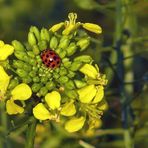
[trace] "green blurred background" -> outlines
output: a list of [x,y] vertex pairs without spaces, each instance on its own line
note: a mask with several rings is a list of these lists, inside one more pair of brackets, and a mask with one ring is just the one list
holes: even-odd
[[[94,36],[94,40],[95,46],[86,51],[86,53],[91,55],[99,66],[102,72],[106,73],[109,82],[105,92],[105,97],[109,105],[109,109],[105,113],[102,119],[103,121],[102,127],[93,134],[88,136],[76,134],[69,135],[65,134],[61,128],[54,124],[50,127],[46,126],[47,130],[41,126],[37,132],[37,138],[35,147],[48,148],[96,148],[143,148],[148,148],[148,88],[147,84],[148,80],[148,32],[148,0],[0,0],[0,39],[8,43],[15,39],[25,42],[27,38],[28,31],[30,26],[34,25],[40,28],[44,27],[48,28],[53,24],[66,20],[68,12],[76,12],[78,16],[78,21],[95,23],[100,25],[104,32],[98,37]],[[24,137],[24,133],[25,127],[11,134],[5,139],[5,143],[9,142],[8,147],[16,148],[24,145],[25,140]],[[0,136],[4,136],[1,131]],[[10,120],[8,120],[8,121],[10,125]]]

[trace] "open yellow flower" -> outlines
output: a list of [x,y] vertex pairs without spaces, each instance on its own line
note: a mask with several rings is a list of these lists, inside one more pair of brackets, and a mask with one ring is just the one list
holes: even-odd
[[14,51],[14,47],[8,44],[4,44],[4,42],[0,40],[0,61],[6,60],[10,54],[11,55]]
[[[53,116],[45,106],[43,103],[40,103],[36,105],[33,109],[33,113],[35,117],[36,118],[40,120],[44,120],[51,119],[55,118],[54,115]],[[49,108],[49,109],[56,110],[54,109],[58,109],[60,108],[60,104],[61,98],[60,93],[56,91],[52,91],[51,93],[46,94],[45,98],[45,102],[46,102]]]
[[6,91],[10,80],[10,75],[9,77],[2,66],[0,66],[0,100],[3,99],[4,95]]
[[24,108],[16,104],[14,101],[17,100],[23,101],[29,99],[31,97],[32,93],[31,89],[27,84],[23,83],[22,83],[18,85],[11,91],[11,96],[10,100],[7,100],[6,105],[6,109],[8,114],[12,115],[13,114],[23,113],[24,112]]
[[86,120],[84,116],[82,116],[78,118],[76,117],[74,117],[66,122],[65,124],[65,128],[68,132],[72,133],[70,132],[75,132],[79,130],[84,126],[85,120]]

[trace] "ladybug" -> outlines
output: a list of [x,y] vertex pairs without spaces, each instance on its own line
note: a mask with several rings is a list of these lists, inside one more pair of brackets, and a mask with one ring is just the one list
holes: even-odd
[[59,55],[52,50],[51,49],[47,49],[45,50],[41,53],[41,57],[43,64],[44,64],[49,68],[53,69],[59,67],[61,63],[61,59],[60,59]]

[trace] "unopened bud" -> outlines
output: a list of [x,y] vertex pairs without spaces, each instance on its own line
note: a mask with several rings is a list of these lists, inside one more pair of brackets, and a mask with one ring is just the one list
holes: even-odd
[[22,43],[16,40],[13,40],[12,42],[13,48],[14,46],[15,51],[25,51],[25,49]]
[[46,49],[47,49],[47,42],[43,40],[38,43],[38,44],[40,51],[42,51]]
[[40,41],[40,34],[39,29],[35,26],[31,26],[30,28],[30,32],[34,33],[35,36],[38,41]]
[[41,31],[41,35],[40,33],[41,40],[44,40],[49,41],[50,39],[49,32],[46,28],[42,28]]
[[80,47],[80,51],[83,51],[84,50],[89,46],[90,42],[89,38],[82,38],[84,39],[80,39],[77,43],[77,47],[78,45]]
[[83,56],[79,56],[74,59],[74,61],[85,62],[83,63],[88,63],[92,62],[92,60],[91,56],[87,55],[81,55]]
[[77,48],[76,44],[74,43],[70,43],[69,47],[67,49],[66,47],[67,56],[71,56],[72,55],[76,52]]
[[75,84],[77,88],[81,88],[85,86],[86,86],[86,82],[85,82],[78,80],[74,80]]
[[50,41],[50,48],[53,49],[57,48],[58,43],[58,39],[54,36],[53,36]]
[[36,45],[37,41],[36,42],[36,38],[33,32],[29,32],[28,35],[28,42],[31,46]]
[[59,48],[66,49],[68,46],[70,41],[68,37],[69,36],[63,36],[60,41],[59,46]]
[[72,71],[76,71],[81,67],[82,63],[81,61],[79,62],[80,61],[76,61],[72,63],[70,69]]

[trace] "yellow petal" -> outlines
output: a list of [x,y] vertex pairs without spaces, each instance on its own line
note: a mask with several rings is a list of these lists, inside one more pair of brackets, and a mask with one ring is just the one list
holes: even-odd
[[64,24],[63,22],[56,24],[49,29],[50,31],[55,32],[59,30]]
[[102,120],[100,119],[92,119],[89,123],[89,129],[98,128],[102,126]]
[[79,95],[79,100],[83,103],[90,103],[95,96],[96,94],[96,90],[95,85],[90,85],[86,86],[82,88],[77,91]]
[[81,129],[84,125],[85,121],[85,117],[82,116],[78,118],[75,117],[66,122],[65,127],[65,129],[69,132],[75,132]]
[[59,108],[60,106],[61,97],[59,93],[60,92],[55,91],[51,91],[53,92],[49,93],[45,96],[45,100],[50,108],[54,110],[55,109]]
[[10,76],[8,76],[6,72],[5,72],[3,67],[1,65],[0,68],[0,96],[3,96],[5,94],[5,90],[6,91],[10,80]]
[[7,101],[6,104],[6,109],[8,114],[10,115],[14,114],[18,114],[19,113],[20,114],[24,112],[24,108],[19,106],[20,105],[15,104],[14,102],[15,101],[11,99]]
[[93,79],[97,79],[96,78],[98,74],[98,73],[95,67],[90,64],[86,64],[80,68],[80,72],[81,72],[89,77]]
[[98,103],[98,109],[104,111],[108,109],[109,108],[108,103],[104,100],[102,100],[102,101]]
[[95,33],[98,34],[102,33],[102,29],[99,25],[91,23],[85,23],[81,25],[84,27],[82,28],[85,28],[87,30]]
[[97,103],[101,101],[103,99],[104,95],[104,87],[102,86],[98,86],[97,92],[95,97],[92,101],[92,103]]
[[74,104],[73,101],[72,101],[65,103],[61,110],[61,115],[68,116],[72,116],[76,113],[76,109]]
[[0,47],[4,46],[4,43],[1,39],[0,42]]
[[43,104],[44,103],[40,103],[36,105],[33,109],[33,114],[35,117],[36,118],[40,120],[46,120],[51,118],[51,114],[50,113],[45,107]]
[[3,45],[3,43],[1,40],[0,47],[0,62],[2,60],[6,60],[8,56],[12,54],[14,51],[14,47],[8,44]]
[[11,94],[12,96],[13,101],[14,100],[26,100],[30,98],[32,94],[32,90],[31,89],[27,84],[23,83],[22,83],[18,85],[12,90]]

